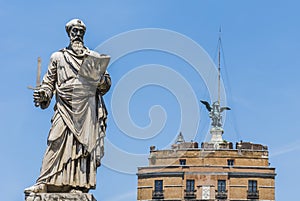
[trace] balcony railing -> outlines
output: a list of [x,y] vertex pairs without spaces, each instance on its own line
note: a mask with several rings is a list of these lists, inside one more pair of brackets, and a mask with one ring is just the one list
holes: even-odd
[[153,190],[152,195],[152,199],[164,199],[164,191],[163,190],[157,191],[159,190]]
[[259,199],[259,191],[249,191],[248,189],[247,194],[247,199]]
[[227,198],[227,190],[223,191],[220,191],[216,190],[216,199],[221,200],[226,200]]
[[192,199],[196,198],[196,193],[195,195],[196,190],[184,190],[184,198],[187,199]]
[[220,191],[216,190],[215,198],[220,200],[225,199],[223,200],[227,199],[227,190],[223,191]]

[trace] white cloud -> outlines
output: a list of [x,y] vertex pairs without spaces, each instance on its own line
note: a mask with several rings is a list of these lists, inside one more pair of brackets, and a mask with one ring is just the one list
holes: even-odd
[[278,156],[289,153],[289,152],[293,152],[299,150],[300,150],[300,140],[298,140],[290,144],[284,146],[280,148],[279,148],[269,155],[271,155],[271,157],[273,157]]

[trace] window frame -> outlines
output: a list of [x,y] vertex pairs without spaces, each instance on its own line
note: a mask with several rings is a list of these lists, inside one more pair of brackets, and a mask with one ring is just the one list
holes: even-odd
[[193,179],[187,179],[186,182],[186,187],[185,191],[188,192],[194,192],[195,190],[195,180]]
[[154,180],[154,191],[157,192],[163,192],[163,180]]
[[253,193],[254,193],[258,192],[258,188],[256,187],[258,187],[257,182],[257,180],[248,180],[248,192]]
[[179,163],[181,166],[186,165],[186,159],[179,159]]
[[233,159],[227,159],[227,165],[231,167],[232,166],[234,166],[235,160]]
[[226,192],[226,180],[218,180],[218,186],[217,191],[218,193],[222,193]]

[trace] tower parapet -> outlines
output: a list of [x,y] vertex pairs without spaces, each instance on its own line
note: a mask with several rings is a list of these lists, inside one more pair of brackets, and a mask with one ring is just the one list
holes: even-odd
[[198,147],[198,142],[185,142],[184,140],[180,142],[176,142],[168,149],[158,150],[153,147],[150,151],[148,166],[138,168],[138,196],[137,200],[143,201],[158,200],[173,200],[182,201],[191,199],[192,200],[248,200],[250,199],[275,201],[275,168],[270,166],[269,160],[268,147],[264,145],[241,141],[234,144],[230,142],[223,141],[218,149],[211,147],[214,143],[206,142],[201,143],[201,147]]

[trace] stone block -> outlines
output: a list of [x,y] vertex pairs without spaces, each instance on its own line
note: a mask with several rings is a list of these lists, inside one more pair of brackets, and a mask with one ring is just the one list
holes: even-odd
[[86,193],[30,193],[30,194],[25,196],[25,201],[96,201],[96,200],[92,194]]

